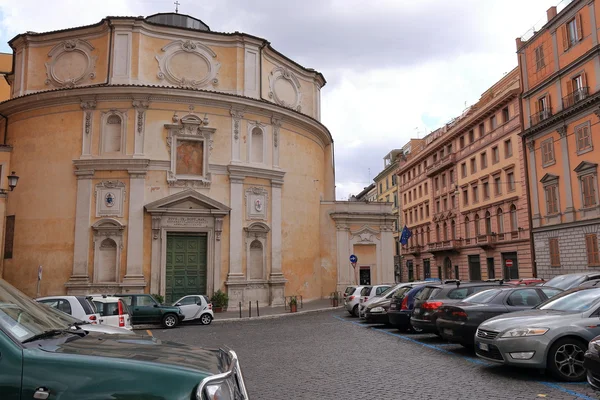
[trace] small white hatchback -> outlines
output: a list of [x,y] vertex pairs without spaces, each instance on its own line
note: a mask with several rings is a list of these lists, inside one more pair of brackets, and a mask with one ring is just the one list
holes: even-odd
[[207,296],[201,295],[187,295],[174,302],[172,306],[178,306],[184,315],[185,315],[184,322],[195,320],[200,320],[200,324],[206,325],[210,324],[214,318],[212,306]]
[[131,320],[128,308],[124,301],[121,298],[104,295],[97,296],[95,295],[91,297],[97,311],[100,315],[100,319],[102,324],[123,328],[130,330],[132,329]]

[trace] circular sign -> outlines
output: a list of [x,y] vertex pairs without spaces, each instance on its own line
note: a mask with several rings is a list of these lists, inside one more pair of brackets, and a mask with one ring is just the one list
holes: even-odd
[[352,263],[356,263],[358,260],[357,256],[353,254],[350,257],[350,262]]
[[512,267],[513,265],[513,260],[511,259],[506,259],[505,262],[506,267]]

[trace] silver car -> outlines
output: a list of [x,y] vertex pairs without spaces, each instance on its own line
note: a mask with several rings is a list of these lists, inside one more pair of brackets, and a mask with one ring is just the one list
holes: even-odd
[[348,293],[347,290],[347,295],[344,301],[345,309],[352,315],[358,317],[359,313],[359,302],[361,297],[361,293],[362,289],[370,286],[355,286],[352,292]]
[[490,319],[482,323],[478,328],[475,335],[475,349],[478,356],[487,360],[508,365],[547,369],[558,379],[566,381],[585,381],[586,373],[584,367],[584,354],[588,347],[589,341],[600,334],[600,287],[579,287],[562,293],[548,300],[531,310],[507,314]]

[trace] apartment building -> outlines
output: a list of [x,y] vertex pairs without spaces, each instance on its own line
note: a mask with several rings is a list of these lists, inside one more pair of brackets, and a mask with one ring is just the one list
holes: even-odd
[[383,159],[384,163],[384,168],[374,179],[375,184],[377,191],[377,202],[389,202],[393,204],[392,213],[395,217],[393,233],[394,241],[395,255],[399,255],[399,246],[397,245],[401,228],[401,222],[398,217],[399,209],[398,189],[397,180],[398,177],[396,173],[397,172],[398,164],[403,154],[402,149],[394,149],[387,154]]
[[598,196],[598,160],[600,156],[600,146],[595,142],[600,132],[600,94],[598,87],[600,76],[600,62],[598,26],[600,22],[600,10],[595,7],[595,2],[586,0],[561,1],[562,10],[552,7],[547,10],[547,21],[543,26],[531,31],[516,41],[522,85],[522,104],[524,115],[524,129],[522,136],[527,145],[526,155],[529,172],[528,177],[531,202],[532,226],[537,271],[540,276],[545,278],[564,273],[586,271],[600,266],[598,236],[600,229],[600,206]]
[[400,166],[399,173],[402,214],[412,234],[408,244],[402,248],[403,280],[430,278],[474,280],[497,278],[510,279],[533,276],[524,170],[520,137],[521,129],[519,99],[520,88],[519,70],[515,68],[482,95],[478,103],[466,110],[463,114],[427,136],[422,150]]

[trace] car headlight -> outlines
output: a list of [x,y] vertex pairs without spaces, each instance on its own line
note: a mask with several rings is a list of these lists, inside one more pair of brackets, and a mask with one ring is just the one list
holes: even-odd
[[225,380],[217,383],[207,385],[205,389],[205,393],[208,398],[207,400],[234,400],[233,389],[229,380]]
[[540,336],[545,334],[549,329],[547,328],[518,328],[507,331],[501,335],[501,338],[526,337],[533,336]]
[[375,308],[371,309],[371,312],[376,312],[374,313],[380,312],[384,312],[384,308],[382,307],[373,307]]
[[600,341],[590,341],[588,347],[588,349],[591,353],[596,354],[600,353]]

